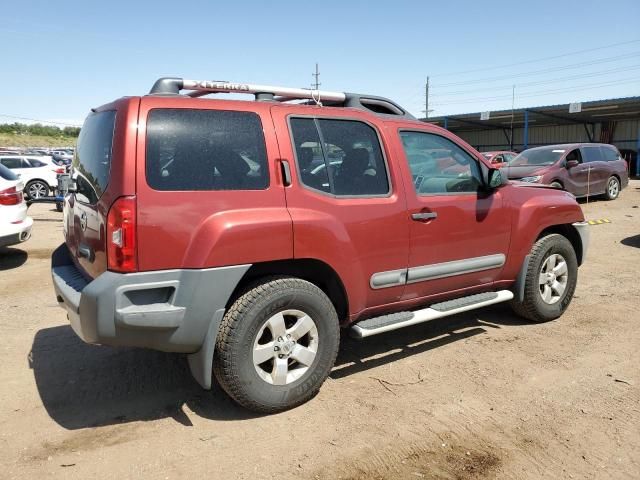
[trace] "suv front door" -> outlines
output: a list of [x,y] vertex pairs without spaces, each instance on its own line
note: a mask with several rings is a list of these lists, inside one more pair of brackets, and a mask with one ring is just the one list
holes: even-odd
[[[447,136],[421,130],[407,130],[398,125],[397,136],[398,158],[403,170],[407,193],[408,214],[407,221],[410,231],[410,250],[407,283],[403,297],[408,300],[449,293],[475,287],[488,286],[497,279],[506,260],[509,245],[511,228],[511,214],[500,190],[488,191],[484,189],[479,161],[471,153]],[[433,152],[448,151],[447,162],[435,161]]]

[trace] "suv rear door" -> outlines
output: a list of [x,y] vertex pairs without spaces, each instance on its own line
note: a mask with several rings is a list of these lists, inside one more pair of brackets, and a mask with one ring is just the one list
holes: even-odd
[[295,257],[318,259],[330,265],[338,274],[347,290],[351,315],[356,315],[371,307],[379,307],[399,300],[403,294],[408,252],[408,231],[404,193],[397,162],[393,162],[381,128],[382,122],[371,120],[371,115],[349,109],[325,107],[316,110],[308,106],[275,106],[271,110],[278,135],[281,158],[290,166],[292,173],[292,185],[285,189],[288,209],[293,221]]
[[121,196],[135,194],[135,150],[138,98],[126,98],[93,110],[86,119],[81,130],[72,166],[72,175],[76,183],[76,191],[67,195],[63,211],[63,231],[65,240],[73,259],[87,277],[94,278],[107,269],[106,246],[106,220],[109,209],[114,201]]

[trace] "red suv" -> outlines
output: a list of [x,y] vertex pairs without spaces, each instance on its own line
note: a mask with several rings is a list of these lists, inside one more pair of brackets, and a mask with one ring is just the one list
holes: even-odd
[[580,144],[566,144],[538,147],[525,150],[509,163],[507,172],[508,178],[527,182],[547,184],[557,188],[563,188],[578,197],[602,195],[608,200],[613,200],[617,198],[621,190],[628,185],[628,165],[622,157],[616,147],[608,144],[584,143]]
[[[500,169],[492,168],[477,151],[448,131],[416,120],[391,100],[373,96],[256,85],[161,78],[147,96],[125,97],[91,111],[82,128],[73,162],[74,187],[64,200],[64,243],[52,255],[52,274],[58,302],[66,309],[74,331],[87,343],[144,347],[187,354],[194,377],[208,390],[214,377],[231,397],[246,407],[266,413],[291,408],[313,397],[328,375],[336,358],[341,328],[361,338],[500,302],[510,302],[517,313],[535,322],[558,318],[570,304],[587,247],[588,229],[579,205],[569,193],[540,185],[510,184]],[[253,93],[255,101],[202,98],[210,93]]]

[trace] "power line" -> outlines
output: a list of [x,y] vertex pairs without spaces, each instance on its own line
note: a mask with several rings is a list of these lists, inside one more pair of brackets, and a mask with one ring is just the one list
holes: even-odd
[[[632,70],[636,70],[640,68],[640,64],[613,69],[576,75],[574,75],[546,80],[531,82],[519,83],[515,85],[521,88],[537,85],[551,84],[568,80],[587,78],[610,74],[620,72],[626,72]],[[464,95],[475,92],[482,91],[490,91],[511,89],[512,85],[503,85],[505,86],[493,87],[489,87],[467,90],[453,91],[435,95],[438,97],[446,97],[460,95]]]
[[490,77],[479,79],[456,82],[446,84],[434,85],[435,88],[441,87],[465,85],[478,83],[512,78],[545,73],[554,72],[560,70],[564,70],[583,67],[603,63],[607,63],[626,58],[631,58],[640,56],[640,51],[639,51],[613,57],[607,57],[595,60],[567,65],[559,67],[553,67],[540,70],[531,71],[508,75],[503,75],[495,77]]
[[[625,80],[586,85],[584,85],[573,87],[532,92],[520,96],[517,98],[526,98],[538,96],[555,93],[560,93],[570,91],[576,91],[607,86],[628,84],[633,83],[637,83],[637,79]],[[436,103],[432,105],[436,106],[449,105],[480,102],[487,101],[502,100],[510,98],[512,95],[501,95],[503,96],[487,97],[481,97],[468,99],[464,99],[459,101]]]
[[507,64],[499,65],[491,67],[485,67],[477,69],[437,74],[433,76],[440,77],[458,75],[462,74],[493,70],[497,68],[502,68],[538,62],[556,59],[599,50],[640,42],[640,39],[639,39],[616,43],[594,48],[581,50],[558,55],[529,60]]
[[32,121],[44,123],[48,123],[57,125],[61,125],[70,127],[74,127],[78,128],[82,126],[78,125],[64,123],[47,120],[37,119],[17,116],[5,114],[0,113],[0,117],[12,118],[13,119]]

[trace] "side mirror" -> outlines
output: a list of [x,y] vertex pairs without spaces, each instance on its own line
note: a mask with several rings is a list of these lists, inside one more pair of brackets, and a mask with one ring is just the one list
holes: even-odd
[[580,164],[579,163],[577,160],[569,160],[567,161],[566,162],[566,168],[569,169],[574,167]]
[[489,179],[488,184],[491,189],[499,188],[498,187],[507,183],[508,179],[504,173],[499,169],[493,168],[489,170]]

